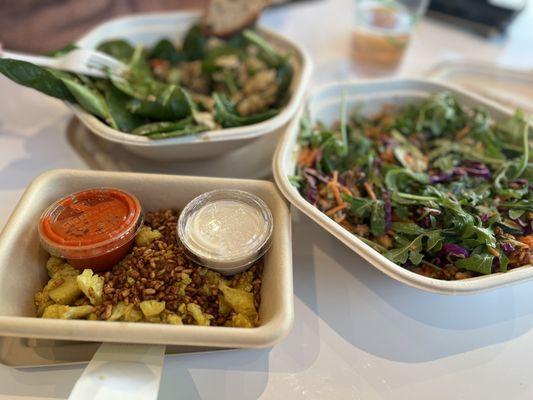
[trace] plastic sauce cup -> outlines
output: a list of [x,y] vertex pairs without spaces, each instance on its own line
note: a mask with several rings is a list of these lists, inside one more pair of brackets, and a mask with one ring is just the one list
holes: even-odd
[[66,259],[74,267],[80,269],[88,268],[98,271],[110,269],[124,258],[132,248],[134,239],[143,222],[143,214],[141,206],[136,197],[124,191],[113,188],[93,188],[74,193],[55,202],[41,215],[38,226],[42,246],[52,255]]
[[271,245],[271,236],[273,229],[273,217],[267,205],[258,197],[250,193],[238,190],[215,190],[201,195],[192,200],[183,210],[180,215],[177,226],[177,235],[183,246],[185,253],[192,261],[215,270],[225,275],[231,275],[242,271],[246,269],[267,252]]

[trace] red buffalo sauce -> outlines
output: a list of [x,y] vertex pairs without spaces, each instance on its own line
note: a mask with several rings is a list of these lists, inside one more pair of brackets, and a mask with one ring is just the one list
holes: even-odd
[[80,269],[89,268],[98,271],[109,269],[123,259],[131,249],[135,236],[143,222],[142,209],[138,200],[132,195],[122,190],[111,188],[96,188],[78,192],[65,197],[52,204],[41,216],[38,227],[42,245],[52,255],[66,259],[73,266]]

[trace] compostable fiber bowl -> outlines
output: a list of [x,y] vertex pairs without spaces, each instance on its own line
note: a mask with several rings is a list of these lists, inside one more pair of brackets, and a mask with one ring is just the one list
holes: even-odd
[[[273,160],[273,171],[276,182],[280,190],[291,203],[375,267],[394,279],[413,287],[431,292],[446,294],[468,294],[513,284],[533,278],[533,266],[523,266],[504,273],[499,273],[455,281],[447,281],[430,278],[412,272],[394,263],[364,243],[305,200],[289,180],[289,176],[294,174],[299,149],[297,140],[299,132],[299,124],[302,113],[302,110],[292,122],[280,142]],[[368,116],[379,112],[385,104],[400,105],[419,101],[441,91],[451,92],[461,104],[470,107],[484,107],[495,121],[511,117],[512,112],[479,96],[446,84],[427,80],[401,79],[360,82],[348,82],[332,84],[317,90],[307,100],[305,106],[312,121],[320,120],[328,126],[339,119],[341,99],[344,95],[348,111],[356,109]]]
[[[302,99],[311,74],[311,61],[305,50],[293,42],[267,29],[259,28],[259,32],[278,48],[292,54],[294,61],[294,75],[289,89],[290,99],[277,115],[265,121],[252,125],[214,130],[195,135],[157,140],[118,131],[105,124],[97,118],[75,105],[71,106],[75,114],[90,131],[106,140],[118,143],[134,154],[154,160],[185,160],[206,158],[221,155],[256,141],[258,146],[250,146],[249,151],[274,151],[278,137],[288,122],[295,114]],[[173,41],[182,38],[186,32],[199,18],[199,14],[195,12],[175,12],[173,13],[151,13],[117,18],[96,27],[76,42],[80,47],[96,48],[101,42],[112,39],[124,39],[135,45],[151,46],[164,37]]]
[[[0,335],[5,336],[87,341],[142,343],[176,345],[196,347],[246,348],[269,347],[282,339],[290,330],[293,320],[292,260],[289,211],[286,203],[273,184],[265,181],[144,174],[67,170],[55,170],[39,176],[27,189],[0,236]],[[45,264],[48,255],[40,246],[37,225],[41,213],[54,201],[70,193],[97,186],[117,187],[135,195],[147,211],[169,208],[182,209],[191,200],[200,194],[216,189],[237,189],[247,191],[261,198],[271,210],[274,220],[271,249],[265,255],[259,314],[261,325],[253,329],[204,326],[74,320],[36,319],[33,297],[43,286],[47,279]]]

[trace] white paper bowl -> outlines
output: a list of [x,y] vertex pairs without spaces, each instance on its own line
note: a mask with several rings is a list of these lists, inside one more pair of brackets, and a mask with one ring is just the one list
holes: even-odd
[[[7,336],[89,341],[143,343],[206,347],[247,348],[271,346],[282,339],[290,330],[293,322],[293,302],[292,263],[289,210],[285,201],[272,183],[264,181],[191,177],[148,174],[57,170],[40,175],[27,189],[0,236],[0,335]],[[183,208],[187,202],[200,194],[211,190],[224,188],[245,190],[258,196],[266,202],[274,216],[274,227],[271,250],[266,254],[261,292],[262,300],[259,311],[261,325],[255,329],[156,324],[75,320],[59,320],[35,318],[33,295],[42,288],[47,279],[45,266],[47,255],[40,245],[37,229],[37,221],[43,210],[54,201],[70,193],[96,186],[107,186],[121,188],[137,196],[146,210],[155,210],[163,208]]]
[[[287,130],[276,151],[273,162],[274,176],[280,190],[290,202],[371,264],[392,278],[411,286],[432,292],[446,294],[467,294],[508,285],[533,278],[533,268],[526,266],[514,269],[506,273],[499,273],[457,281],[447,281],[430,278],[414,273],[392,262],[336,223],[305,200],[290,182],[288,176],[294,174],[298,150],[297,140],[301,110]],[[439,91],[448,91],[454,94],[461,104],[468,106],[483,106],[496,121],[513,115],[510,111],[478,96],[448,85],[427,80],[398,79],[340,83],[326,86],[318,90],[307,100],[306,107],[309,111],[312,120],[321,120],[327,125],[339,120],[341,96],[345,93],[348,110],[352,110],[357,106],[362,106],[361,112],[372,115],[380,110],[384,104],[403,104],[419,100]]]
[[[302,99],[311,74],[311,61],[306,52],[295,43],[269,30],[260,28],[261,34],[278,47],[291,53],[295,60],[295,70],[290,89],[290,100],[278,114],[270,119],[253,125],[215,130],[189,136],[157,140],[121,132],[112,128],[76,105],[70,105],[75,114],[90,131],[104,139],[121,144],[131,152],[146,158],[158,160],[181,160],[205,158],[224,154],[243,146],[266,135],[272,136],[266,147],[265,141],[251,151],[273,151],[276,144],[276,133],[282,132],[283,128],[294,115]],[[182,37],[186,32],[199,18],[199,14],[195,12],[175,12],[173,13],[153,13],[117,18],[96,27],[76,42],[81,47],[94,48],[103,41],[114,39],[125,39],[134,44],[153,45],[162,38],[176,40]]]

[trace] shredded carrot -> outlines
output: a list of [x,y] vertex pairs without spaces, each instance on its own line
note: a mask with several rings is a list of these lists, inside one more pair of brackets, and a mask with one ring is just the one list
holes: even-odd
[[336,184],[336,183],[332,181],[328,183],[328,185],[333,193],[333,194],[338,205],[342,204],[344,203],[341,198],[340,193],[338,188],[338,184]]
[[529,248],[533,248],[533,235],[529,235],[527,236],[526,236],[519,238],[519,241],[523,243],[529,247]]
[[332,208],[325,213],[329,216],[330,216],[334,214],[339,211],[340,211],[346,208],[347,207],[347,203],[343,203],[337,206]]
[[310,153],[309,157],[307,161],[307,166],[311,166],[315,160],[318,154],[319,150],[318,148],[314,148]]
[[346,187],[345,186],[341,186],[341,191],[346,194],[350,196],[352,196],[352,192]]
[[333,173],[333,180],[331,180],[335,183],[339,182],[338,181],[338,172],[336,169]]
[[375,201],[377,198],[373,190],[372,185],[371,183],[367,182],[365,182],[364,185],[363,185],[368,194],[371,199]]
[[309,167],[315,160],[318,154],[319,151],[320,150],[316,148],[312,149],[308,148],[304,148],[300,153],[300,155],[298,159],[298,163],[300,166]]
[[458,132],[455,137],[456,140],[459,140],[463,138],[470,132],[470,127],[468,126],[466,126]]
[[302,166],[303,165],[305,165],[305,162],[307,158],[309,152],[309,148],[305,147],[307,148],[303,148],[300,153],[298,159],[298,164]]
[[496,257],[499,257],[500,255],[501,254],[497,251],[498,250],[490,246],[485,246],[487,247],[487,251],[491,254]]

